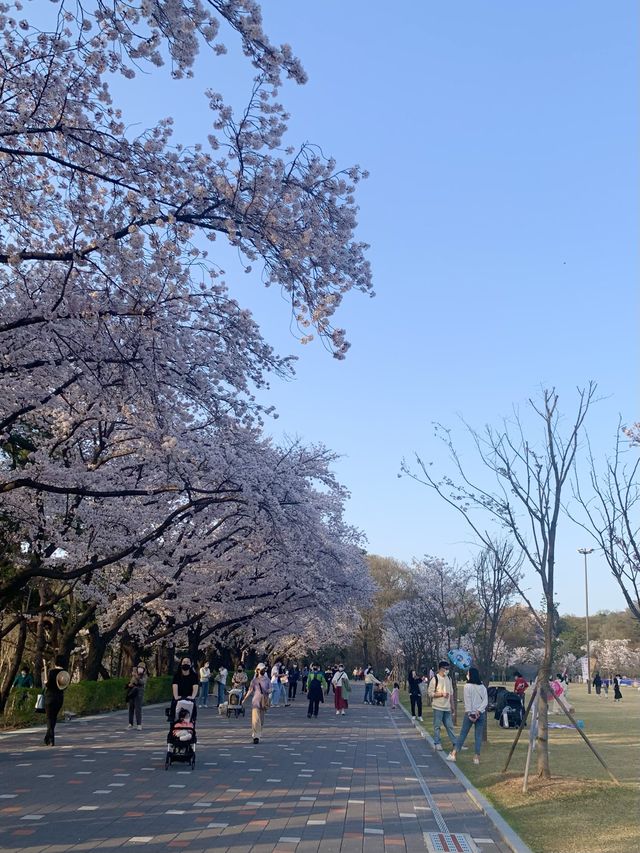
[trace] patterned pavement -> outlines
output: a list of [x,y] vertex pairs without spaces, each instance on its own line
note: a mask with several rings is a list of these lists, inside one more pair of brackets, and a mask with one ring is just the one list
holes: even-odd
[[[362,688],[356,685],[348,714],[337,717],[331,704],[320,705],[320,718],[307,720],[305,701],[268,711],[262,743],[251,743],[250,719],[220,717],[215,708],[199,710],[197,764],[194,772],[179,763],[164,771],[167,727],[162,707],[144,709],[144,731],[127,730],[125,711],[57,725],[55,748],[42,746],[43,731],[0,736],[0,850],[28,853],[106,850],[127,847],[155,853],[174,849],[239,853],[396,853],[445,849],[505,853],[509,850],[490,821],[478,809],[444,763],[421,738],[403,712],[361,704]],[[448,833],[466,834],[466,838],[450,838]]]

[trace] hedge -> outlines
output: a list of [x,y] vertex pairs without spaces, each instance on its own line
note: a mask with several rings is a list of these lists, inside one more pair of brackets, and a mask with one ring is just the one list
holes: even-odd
[[[122,677],[98,681],[83,681],[70,684],[65,693],[63,711],[79,716],[122,709],[126,709],[125,690],[128,680]],[[44,723],[44,715],[35,713],[35,703],[40,689],[34,688],[26,689],[18,688],[11,691],[2,719],[2,724],[6,727],[24,726]],[[161,676],[148,679],[144,697],[145,704],[152,704],[170,701],[172,676]]]

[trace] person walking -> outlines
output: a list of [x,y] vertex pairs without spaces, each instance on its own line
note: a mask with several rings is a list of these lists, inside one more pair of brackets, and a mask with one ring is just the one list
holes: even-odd
[[239,664],[233,674],[231,682],[232,689],[242,690],[243,694],[247,688],[248,677],[241,663]]
[[372,667],[368,666],[365,670],[364,676],[365,690],[363,704],[374,704],[373,695],[374,685],[382,683],[374,676]]
[[199,687],[199,678],[192,666],[190,656],[184,656],[181,660],[180,665],[175,672],[172,683],[172,699],[170,711],[170,721],[175,723],[175,711],[176,705],[179,699],[188,699],[193,701],[193,712],[191,716],[191,722],[195,723],[197,716],[197,710],[196,699]]
[[271,707],[278,707],[282,699],[282,704],[286,704],[284,694],[284,689],[281,680],[281,671],[282,667],[280,661],[276,661],[271,669]]
[[302,693],[306,693],[307,689],[307,685],[308,679],[310,672],[309,667],[304,663],[301,673]]
[[28,690],[34,686],[34,680],[27,665],[23,665],[19,673],[15,678],[12,685],[12,690],[16,692],[17,696],[16,703],[16,707],[20,708],[24,706],[28,698]]
[[514,674],[515,679],[514,682],[514,691],[520,699],[524,710],[525,706],[525,694],[529,684],[519,671],[516,671]]
[[288,699],[291,701],[295,701],[297,691],[298,683],[300,679],[300,670],[296,664],[288,668]]
[[622,700],[622,694],[620,688],[620,683],[621,675],[616,673],[613,680],[614,694],[614,702],[618,702]]
[[211,672],[209,663],[206,659],[203,660],[199,670],[199,707],[208,707],[208,700]]
[[409,700],[410,698],[412,720],[415,720],[417,715],[419,721],[423,721],[422,712],[422,695],[421,690],[422,678],[418,676],[416,670],[412,669],[408,676]]
[[262,735],[265,714],[270,702],[269,698],[272,690],[272,684],[269,677],[266,672],[266,664],[260,663],[256,665],[255,674],[243,699],[243,705],[251,696],[252,718],[251,716],[252,734],[252,739],[254,744],[258,744]]
[[70,677],[65,668],[65,658],[61,655],[57,655],[54,661],[54,666],[49,670],[45,685],[45,697],[44,701],[47,726],[44,743],[51,746],[55,746],[55,729],[59,713],[62,708],[64,697],[64,691],[70,683]]
[[319,666],[313,665],[307,681],[308,711],[307,716],[309,718],[313,717],[318,718],[319,704],[324,702],[324,693],[328,691],[328,687],[324,676],[320,671]]
[[11,689],[20,688],[28,689],[34,687],[34,681],[33,677],[30,673],[28,666],[23,665],[20,670],[19,674],[15,678]]
[[226,684],[228,675],[228,671],[225,666],[221,664],[214,679],[217,686],[217,705],[218,707],[225,702]]
[[456,743],[456,736],[453,726],[452,710],[453,694],[453,689],[449,674],[449,663],[441,660],[438,665],[438,670],[429,684],[428,693],[432,701],[434,736],[434,742],[436,751],[442,751],[441,738],[440,733],[443,724],[454,748]]
[[344,715],[348,706],[348,697],[350,689],[350,684],[348,676],[342,664],[340,664],[332,679],[332,683],[334,694],[334,704],[337,715]]
[[462,748],[472,725],[475,727],[475,748],[473,760],[473,764],[479,764],[483,733],[486,717],[486,710],[488,703],[488,696],[486,688],[482,682],[478,670],[471,666],[467,673],[467,681],[464,687],[463,693],[465,713],[460,732],[453,749],[448,757],[449,761],[455,762],[457,754]]
[[393,687],[391,694],[391,709],[395,711],[399,708],[400,704],[400,686],[398,682],[394,682]]
[[593,681],[592,683],[595,689],[596,695],[601,695],[602,681],[599,671],[596,671],[594,675]]
[[129,719],[128,728],[132,729],[134,725],[134,718],[138,730],[142,730],[142,708],[144,697],[144,692],[147,682],[147,675],[145,665],[141,663],[132,668],[131,675],[127,687],[128,717]]

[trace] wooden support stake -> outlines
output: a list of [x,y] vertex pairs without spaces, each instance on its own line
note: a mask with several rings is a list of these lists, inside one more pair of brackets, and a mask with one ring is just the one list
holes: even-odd
[[578,727],[577,723],[570,711],[563,696],[555,698],[557,702],[587,745],[614,782],[618,785],[620,785],[619,781],[610,770],[597,750],[592,744],[589,739],[580,727]]

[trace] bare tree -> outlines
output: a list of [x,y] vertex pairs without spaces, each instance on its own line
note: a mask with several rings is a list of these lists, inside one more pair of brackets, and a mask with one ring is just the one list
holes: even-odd
[[539,671],[539,722],[537,740],[537,766],[539,778],[550,778],[548,742],[548,685],[553,656],[557,617],[554,599],[556,563],[556,542],[562,506],[562,493],[573,468],[583,424],[595,394],[596,384],[591,382],[586,389],[578,389],[578,406],[572,422],[563,430],[558,409],[558,396],[555,389],[543,389],[540,400],[529,400],[529,406],[542,423],[542,439],[537,448],[525,435],[524,424],[518,411],[511,421],[504,420],[499,430],[487,425],[482,433],[468,428],[481,461],[498,479],[493,491],[471,482],[455,448],[449,431],[438,426],[437,432],[447,447],[456,472],[456,479],[436,480],[420,457],[416,455],[418,472],[403,461],[403,471],[421,483],[434,489],[441,498],[460,513],[487,549],[496,550],[496,532],[485,525],[487,515],[508,532],[525,560],[537,573],[542,587],[544,609],[540,614],[533,606],[516,576],[509,570],[508,575],[538,621],[544,633],[544,655]]
[[492,548],[484,548],[473,563],[473,572],[476,588],[476,609],[477,617],[470,633],[473,649],[473,654],[486,685],[488,685],[495,660],[495,653],[499,639],[499,628],[506,609],[511,602],[516,588],[514,580],[520,580],[519,567],[522,563],[522,556],[515,556],[513,544],[505,540],[496,542]]
[[[635,450],[637,444],[630,433],[631,449],[621,437],[622,429],[617,432],[614,455],[606,463],[605,473],[599,474],[591,453],[589,476],[592,494],[585,495],[577,478],[574,487],[574,495],[583,509],[583,517],[579,518],[572,512],[571,517],[591,535],[602,552],[613,575],[620,587],[630,611],[635,618],[640,620],[640,529],[637,512],[640,501],[640,456]],[[634,453],[629,464],[624,457],[626,453]]]

